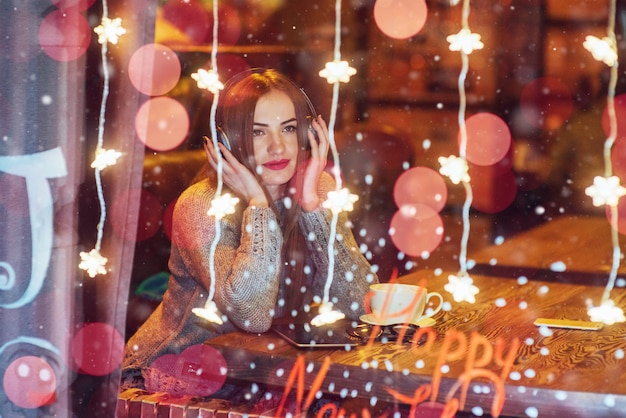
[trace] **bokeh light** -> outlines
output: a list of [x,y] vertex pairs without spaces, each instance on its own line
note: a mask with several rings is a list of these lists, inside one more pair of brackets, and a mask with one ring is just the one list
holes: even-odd
[[188,113],[181,103],[174,99],[167,97],[157,97],[146,101],[139,109],[135,118],[135,127],[137,135],[144,144],[155,151],[166,151],[177,147],[183,142],[189,131],[190,122]]
[[[486,112],[482,112],[470,116],[466,121],[467,139],[466,158],[471,163],[485,166],[494,164],[503,159],[506,155],[511,145],[511,134],[508,126],[504,120],[494,114]],[[458,138],[460,143],[460,134]]]
[[[626,137],[626,94],[622,94],[614,97],[614,102],[617,126],[617,137],[622,138]],[[607,137],[610,135],[610,126],[608,110],[608,106],[605,106],[602,116],[602,127],[604,132]]]
[[146,95],[155,96],[166,94],[175,87],[180,78],[181,72],[181,64],[179,59],[175,52],[166,46],[159,44],[147,44],[136,50],[131,57],[128,66],[128,73],[130,81],[137,90]]
[[82,56],[86,51],[90,43],[91,37],[91,28],[85,16],[75,9],[61,11],[55,10],[48,14],[41,22],[38,33],[39,41],[42,50],[50,57],[58,61],[65,62],[74,60]]
[[495,213],[500,212],[509,207],[514,200],[517,192],[517,188],[516,177],[512,170],[503,171],[497,165],[489,166],[470,165],[471,185],[473,196],[472,207],[484,213]]
[[448,192],[444,178],[436,171],[427,167],[413,167],[400,175],[396,181],[393,192],[395,204],[400,208],[405,205],[409,204],[423,204],[429,206],[437,212],[440,212],[446,204]]
[[373,11],[375,23],[384,34],[392,38],[399,39],[405,39],[413,36],[422,30],[427,19],[428,9],[425,0],[376,0]]
[[[626,198],[621,198],[618,203],[617,207],[618,215],[618,222],[616,226],[617,231],[621,234],[626,235]],[[610,206],[606,205],[605,208],[605,212],[607,220],[613,227],[611,217]]]
[[4,392],[10,401],[14,404],[22,408],[33,409],[52,403],[56,401],[56,388],[57,384],[56,377],[54,370],[44,359],[34,356],[24,356],[18,358],[11,362],[4,372],[3,383]]
[[[626,181],[626,132],[622,135],[617,137],[611,149],[611,158],[614,174],[615,175],[622,179],[622,182]],[[626,114],[623,115],[626,117]],[[618,122],[619,125],[619,119]]]
[[202,44],[207,38],[212,26],[210,15],[201,2],[194,0],[171,0],[164,3],[161,9],[163,19],[185,34],[190,41],[196,44]]
[[567,85],[558,79],[553,77],[543,77],[534,80],[527,84],[523,89],[520,98],[521,111],[526,121],[531,125],[541,129],[554,130],[560,128],[572,113],[573,108],[573,104],[571,92]]
[[163,210],[160,200],[151,192],[141,189],[137,229],[128,228],[127,222],[128,214],[124,203],[132,193],[121,192],[114,196],[110,205],[111,210],[110,221],[113,231],[120,237],[128,241],[136,240],[138,242],[146,240],[154,236],[158,231],[161,226]]
[[110,324],[102,323],[90,323],[83,326],[74,336],[71,342],[71,352],[74,362],[78,368],[79,372],[94,376],[103,376],[110,373],[121,365],[124,354],[124,339],[120,333]]
[[390,223],[389,234],[396,248],[410,256],[423,256],[431,253],[438,247],[442,240],[444,231],[442,218],[436,210],[427,205],[419,204],[403,205],[393,216]]

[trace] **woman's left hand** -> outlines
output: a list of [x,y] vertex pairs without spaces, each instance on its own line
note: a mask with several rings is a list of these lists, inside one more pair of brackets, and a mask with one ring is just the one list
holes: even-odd
[[312,211],[318,208],[321,204],[321,200],[318,194],[318,186],[320,177],[326,166],[330,144],[328,130],[326,123],[320,115],[312,120],[311,125],[311,129],[316,131],[319,141],[316,140],[313,132],[309,130],[308,134],[310,146],[310,158],[304,170],[303,175],[302,193],[300,197],[300,205],[306,211]]

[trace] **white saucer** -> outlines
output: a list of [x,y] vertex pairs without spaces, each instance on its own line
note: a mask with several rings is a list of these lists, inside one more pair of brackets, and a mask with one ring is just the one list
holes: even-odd
[[[366,314],[359,317],[359,319],[363,322],[373,325],[386,326],[396,324],[398,323],[397,320],[379,321],[376,320],[376,316],[373,314]],[[430,327],[436,324],[436,321],[430,317],[421,319],[414,324],[420,327]]]

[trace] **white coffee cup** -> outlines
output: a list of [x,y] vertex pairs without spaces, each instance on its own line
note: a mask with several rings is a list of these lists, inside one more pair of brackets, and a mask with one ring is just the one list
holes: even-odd
[[[425,319],[433,316],[439,312],[443,305],[443,299],[442,295],[436,292],[427,293],[427,289],[416,285],[395,283],[379,283],[370,286],[370,294],[369,305],[372,313],[369,315],[372,321],[380,325],[399,324],[417,324]],[[426,309],[427,305],[432,298],[437,298],[439,302],[436,307],[432,308]]]

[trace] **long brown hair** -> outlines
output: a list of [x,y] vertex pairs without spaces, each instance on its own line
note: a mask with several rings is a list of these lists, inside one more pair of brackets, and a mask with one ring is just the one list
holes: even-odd
[[308,100],[302,90],[286,76],[272,69],[252,69],[234,76],[228,81],[219,97],[219,103],[216,116],[216,122],[228,137],[233,155],[249,169],[256,176],[264,190],[272,209],[276,212],[278,218],[281,219],[277,208],[257,171],[252,138],[255,110],[258,99],[273,90],[284,92],[293,101],[297,123],[297,134],[299,146],[295,175],[288,187],[288,195],[291,199],[291,205],[286,205],[284,218],[281,227],[283,234],[282,258],[284,262],[285,276],[290,278],[290,292],[286,295],[285,306],[288,311],[301,308],[303,298],[302,287],[305,283],[305,239],[299,227],[298,221],[302,211],[295,194],[302,189],[302,176],[297,173],[306,163],[309,157],[308,146],[308,132],[309,124],[307,118],[311,112]]

